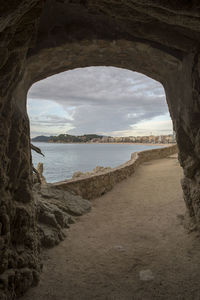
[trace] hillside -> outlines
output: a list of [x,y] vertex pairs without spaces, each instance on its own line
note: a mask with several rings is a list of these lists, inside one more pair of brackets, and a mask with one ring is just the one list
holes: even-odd
[[65,134],[61,134],[57,136],[38,136],[32,139],[33,142],[41,142],[58,143],[84,143],[89,142],[93,139],[97,139],[95,138],[101,139],[104,137],[99,135],[93,134],[87,134],[80,136],[71,135]]

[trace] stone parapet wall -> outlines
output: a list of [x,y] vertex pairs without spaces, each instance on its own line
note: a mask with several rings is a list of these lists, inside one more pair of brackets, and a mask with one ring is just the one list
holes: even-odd
[[154,159],[158,159],[167,157],[178,152],[177,145],[161,148],[139,152],[132,153],[130,160],[123,164],[111,170],[92,175],[87,176],[77,179],[72,179],[65,181],[54,183],[55,186],[63,190],[72,191],[76,194],[81,196],[86,199],[93,199],[98,197],[104,194],[109,191],[119,182],[123,180],[132,175],[140,164]]

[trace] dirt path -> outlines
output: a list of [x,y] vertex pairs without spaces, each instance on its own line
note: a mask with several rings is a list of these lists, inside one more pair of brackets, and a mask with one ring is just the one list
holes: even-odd
[[199,238],[194,234],[188,235],[182,224],[182,216],[185,211],[180,184],[180,179],[183,175],[176,159],[169,158],[143,164],[132,177],[117,185],[113,190],[102,197],[95,200],[92,212],[80,218],[77,223],[72,226],[65,241],[53,249],[47,252],[43,272],[39,286],[30,290],[23,299],[28,300],[126,300],[174,299],[187,300],[191,299],[200,300],[200,249]]

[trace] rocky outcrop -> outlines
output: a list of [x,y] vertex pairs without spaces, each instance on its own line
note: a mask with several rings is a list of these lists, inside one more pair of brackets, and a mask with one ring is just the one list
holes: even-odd
[[76,196],[69,192],[60,190],[54,187],[50,184],[40,185],[34,185],[34,197],[36,208],[36,216],[38,232],[39,240],[40,245],[45,248],[52,247],[56,245],[65,238],[66,232],[62,229],[67,228],[75,222],[74,216],[80,216],[90,211],[91,207],[91,203],[87,200],[83,199],[79,196]]
[[97,166],[90,172],[84,172],[78,171],[73,174],[72,179],[81,178],[89,176],[103,172],[111,171],[113,169],[110,167]]
[[162,83],[165,89],[169,108],[176,134],[179,151],[179,160],[184,170],[185,178],[183,182],[184,197],[189,215],[193,218],[198,227],[200,223],[200,155],[200,131],[199,127],[200,109],[200,66],[199,62],[200,20],[200,12],[199,1],[194,0],[188,1],[140,0],[123,1],[73,0],[68,1],[56,0],[9,0],[1,1],[0,26],[0,141],[0,257],[0,299],[14,299],[15,295],[19,295],[38,281],[40,268],[38,243],[36,231],[36,213],[32,190],[32,169],[31,164],[29,122],[26,110],[26,97],[28,89],[34,82],[56,73],[78,67],[105,65],[125,68],[135,71],[141,72]]
[[43,174],[43,163],[38,163],[37,167],[37,171],[41,184],[46,184],[47,183],[45,178]]

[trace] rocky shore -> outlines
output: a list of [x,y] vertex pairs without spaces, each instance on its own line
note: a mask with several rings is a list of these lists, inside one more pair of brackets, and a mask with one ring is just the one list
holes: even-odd
[[90,176],[101,173],[101,172],[105,172],[110,171],[114,168],[109,167],[97,166],[90,172],[84,172],[78,171],[73,174],[72,179],[83,178],[89,176]]

